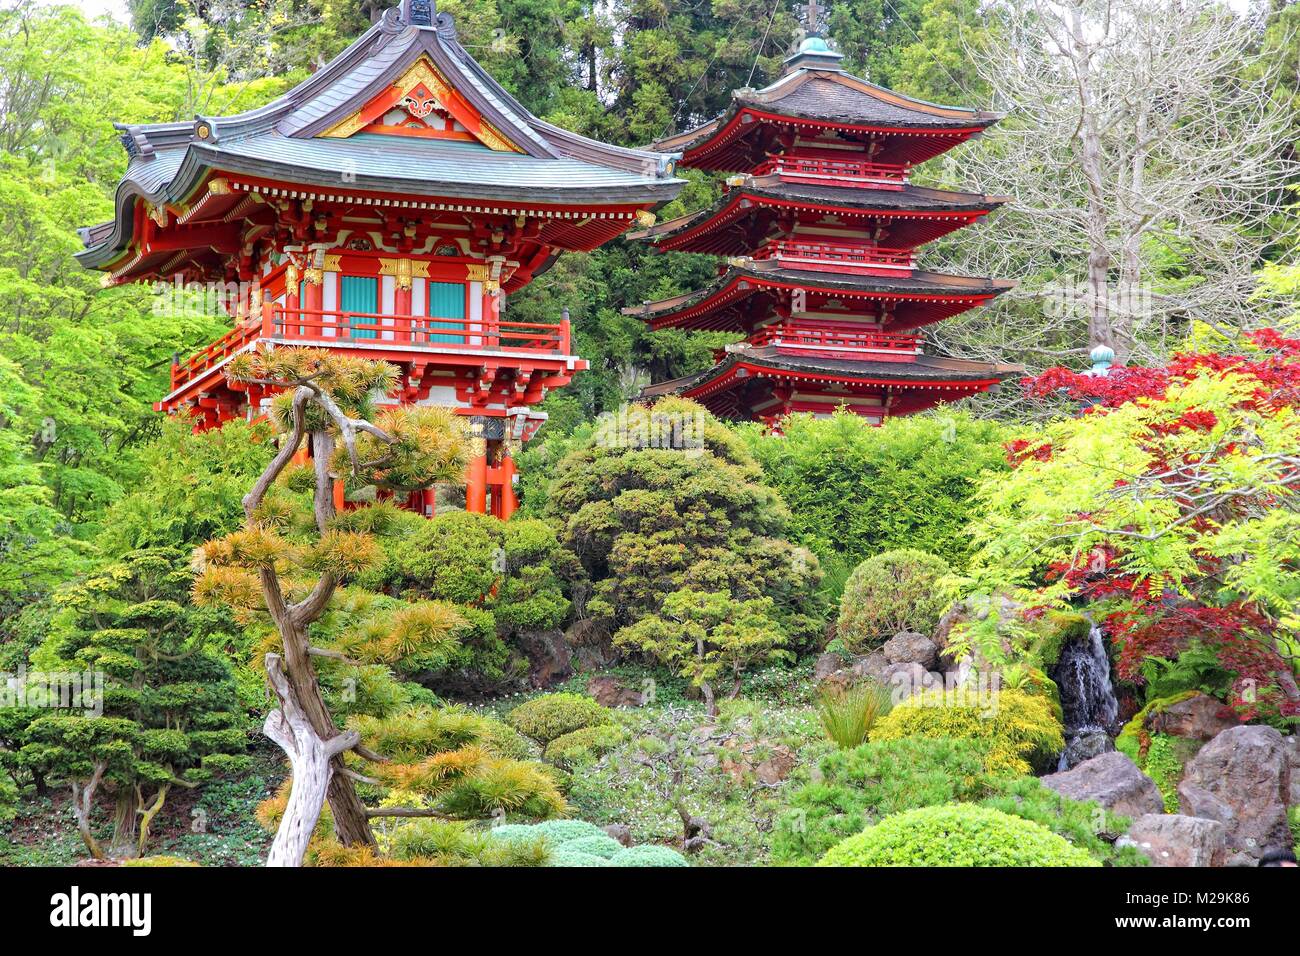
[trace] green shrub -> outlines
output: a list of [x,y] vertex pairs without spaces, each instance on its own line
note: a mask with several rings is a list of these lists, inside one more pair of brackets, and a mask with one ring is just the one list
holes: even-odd
[[1038,824],[994,810],[967,804],[952,804],[911,810],[887,817],[878,824],[837,844],[819,861],[818,866],[988,866],[1085,867],[1101,865],[1087,853]]
[[892,705],[890,691],[873,683],[863,683],[846,689],[830,687],[820,692],[817,704],[818,717],[827,737],[841,749],[851,749],[864,743],[877,720],[889,711]]
[[512,710],[507,716],[507,722],[520,733],[545,745],[558,738],[577,730],[611,722],[611,712],[590,698],[571,693],[555,693],[537,697]]
[[889,418],[879,427],[845,410],[823,419],[799,413],[785,418],[781,437],[774,437],[753,426],[740,431],[765,472],[767,482],[778,490],[792,510],[791,527],[796,539],[826,559],[829,577],[837,556],[845,555],[851,566],[882,550],[913,548],[943,557],[955,567],[964,567],[974,542],[962,530],[977,514],[978,502],[973,492],[981,476],[1008,471],[1003,445],[1008,436],[1004,425],[945,408],[932,413]]
[[550,853],[541,837],[525,838],[514,840],[493,840],[489,834],[474,830],[464,822],[426,819],[401,822],[389,842],[389,855],[395,860],[443,865],[520,866],[540,866],[548,863]]
[[592,835],[569,840],[562,847],[567,851],[575,851],[600,857],[607,860],[624,849],[623,845],[617,840],[603,833],[599,835]]
[[981,741],[915,738],[869,743],[852,750],[837,750],[820,759],[814,779],[791,791],[788,811],[779,817],[771,843],[775,863],[810,865],[835,844],[891,814],[923,806],[979,799],[990,792],[990,777],[984,766],[988,746]]
[[1300,846],[1300,804],[1296,804],[1288,808],[1287,816],[1289,827],[1291,831],[1294,846]]
[[901,549],[882,553],[865,561],[856,568],[846,584],[841,602],[837,636],[852,653],[861,653],[879,646],[899,631],[914,631],[928,635],[933,632],[942,613],[951,602],[952,596],[943,582],[952,570],[943,558],[911,549]]
[[607,858],[593,854],[579,851],[569,844],[565,844],[552,854],[550,866],[559,867],[602,867],[610,865]]
[[871,734],[872,742],[915,737],[940,737],[986,741],[989,747],[987,765],[989,771],[1022,774],[1031,772],[1035,766],[1043,767],[1064,748],[1062,728],[1048,699],[1008,689],[984,699],[978,698],[975,692],[957,688],[949,691],[934,691],[917,694],[899,704],[877,723]]
[[646,844],[621,849],[610,858],[609,865],[620,867],[686,867],[690,865],[684,856],[671,848],[658,845]]
[[546,747],[543,758],[562,767],[570,767],[593,760],[611,750],[626,739],[626,733],[619,726],[606,724],[583,728],[563,735],[551,741]]

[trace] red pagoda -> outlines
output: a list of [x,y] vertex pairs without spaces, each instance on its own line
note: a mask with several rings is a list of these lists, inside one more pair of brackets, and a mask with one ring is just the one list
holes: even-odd
[[831,413],[840,405],[875,422],[988,390],[1017,368],[925,354],[922,328],[990,301],[1013,283],[920,271],[916,265],[918,246],[979,220],[1006,200],[998,197],[920,187],[908,182],[912,167],[978,135],[999,118],[984,111],[938,106],[903,96],[843,72],[840,57],[817,33],[814,1],[808,33],[775,82],[763,90],[737,90],[726,113],[697,128],[653,144],[653,150],[680,157],[680,166],[733,173],[714,207],[628,235],[653,241],[656,249],[728,256],[715,283],[703,290],[625,310],[657,328],[742,332],[747,339],[718,353],[715,366],[699,374],[647,387],[648,398],[677,393],[698,401],[720,416],[775,424],[791,412]]
[[[82,265],[106,272],[109,285],[140,280],[224,287],[235,327],[199,353],[173,363],[170,390],[156,408],[193,417],[197,430],[264,414],[271,397],[260,387],[231,385],[222,373],[230,358],[249,349],[308,345],[389,361],[400,369],[399,387],[381,402],[451,405],[472,420],[485,448],[466,475],[466,509],[509,517],[516,506],[510,445],[530,437],[546,416],[532,409],[550,390],[565,385],[587,363],[574,353],[567,315],[553,323],[513,322],[505,311],[506,295],[524,286],[566,250],[590,251],[622,233],[680,190],[666,155],[611,146],[557,128],[534,117],[482,69],[459,43],[450,15],[436,11],[431,0],[404,0],[329,64],[270,105],[230,117],[197,117],[193,122],[119,127],[130,161],[117,193],[115,219],[83,231]],[[408,504],[431,514],[435,495],[428,489]]]

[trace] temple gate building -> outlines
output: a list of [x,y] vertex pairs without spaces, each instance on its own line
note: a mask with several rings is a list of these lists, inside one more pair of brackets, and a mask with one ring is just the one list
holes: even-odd
[[[233,386],[222,374],[231,357],[250,349],[308,345],[393,362],[400,370],[399,386],[381,401],[446,405],[471,418],[486,447],[467,474],[466,509],[508,517],[516,506],[510,445],[530,437],[546,416],[532,407],[587,365],[574,351],[567,315],[549,323],[512,322],[505,307],[508,294],[523,287],[565,251],[590,251],[624,232],[681,189],[667,154],[614,147],[561,129],[535,118],[475,62],[458,41],[453,22],[428,0],[404,0],[330,63],[276,101],[245,113],[176,123],[119,127],[129,158],[112,221],[83,230],[82,265],[105,272],[107,284],[141,281],[217,284],[237,290],[230,300],[233,330],[198,353],[176,361],[159,410],[192,417],[197,430],[265,414],[271,396],[257,386]],[[408,503],[432,514],[434,498],[430,489]]]

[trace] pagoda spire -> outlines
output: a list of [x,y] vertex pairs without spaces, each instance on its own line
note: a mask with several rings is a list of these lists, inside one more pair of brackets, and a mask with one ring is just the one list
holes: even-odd
[[800,40],[794,51],[783,63],[783,76],[801,69],[826,70],[840,71],[843,56],[835,50],[825,36],[824,6],[816,0],[809,0],[803,3],[796,3],[795,8],[802,28]]

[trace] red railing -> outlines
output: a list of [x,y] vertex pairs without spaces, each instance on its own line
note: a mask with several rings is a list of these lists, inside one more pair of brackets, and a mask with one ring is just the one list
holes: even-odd
[[870,274],[891,275],[909,272],[915,267],[915,253],[908,249],[879,247],[869,243],[841,242],[819,242],[800,239],[786,240],[771,240],[755,251],[753,257],[757,260],[774,260],[788,267],[811,271],[853,272]]
[[887,356],[886,360],[905,361],[920,353],[921,336],[828,326],[786,323],[764,327],[757,331],[750,341],[757,346],[773,345],[781,352],[839,354],[848,357],[874,353],[871,357]]
[[172,385],[174,389],[209,370],[254,341],[261,339],[333,348],[342,345],[372,347],[381,352],[386,348],[440,351],[484,350],[560,356],[570,354],[571,336],[568,318],[558,323],[529,323],[294,309],[266,305],[260,321],[246,322],[187,360],[172,366]]
[[903,166],[856,159],[840,159],[784,155],[771,157],[754,169],[753,176],[776,174],[784,181],[871,188],[902,189],[908,182],[908,169]]

